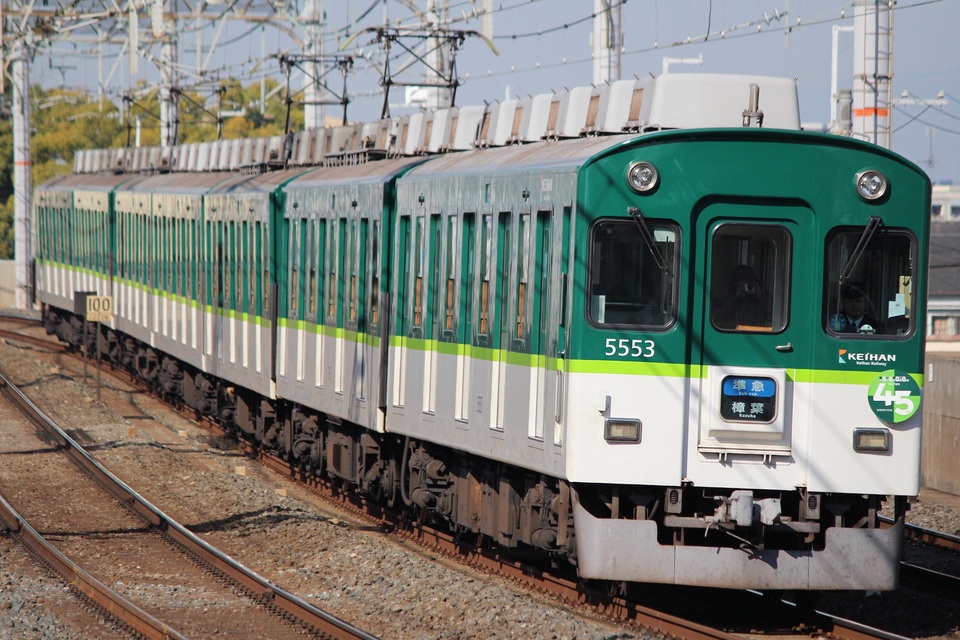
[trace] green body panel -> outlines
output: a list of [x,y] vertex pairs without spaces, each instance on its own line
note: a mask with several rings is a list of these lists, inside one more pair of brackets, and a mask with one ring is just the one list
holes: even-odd
[[[570,354],[572,370],[605,370],[619,360],[637,374],[662,375],[664,368],[653,365],[690,363],[689,373],[697,378],[699,365],[777,366],[792,370],[799,379],[861,380],[862,376],[838,361],[838,349],[853,346],[859,351],[894,356],[898,368],[915,373],[921,371],[924,337],[922,322],[909,336],[841,337],[828,335],[823,326],[823,278],[825,241],[829,232],[839,226],[863,227],[871,216],[882,216],[886,228],[910,231],[919,241],[916,259],[914,319],[924,317],[930,184],[923,172],[897,155],[847,138],[814,134],[755,130],[674,131],[642,136],[596,156],[579,171],[576,237],[586,239],[593,221],[607,216],[628,219],[627,207],[638,207],[647,221],[672,221],[681,227],[679,301],[676,323],[662,331],[635,331],[597,328],[587,321],[585,254],[576,257]],[[786,226],[794,241],[790,315],[786,328],[772,334],[721,335],[706,322],[705,288],[709,278],[708,247],[713,225],[722,220]],[[884,172],[891,186],[889,197],[878,202],[865,202],[855,193],[855,175],[867,168]],[[655,341],[654,355],[643,363],[605,354],[606,339],[639,338]],[[660,172],[660,184],[652,193],[640,195],[626,186],[626,170],[631,161],[650,161]],[[789,343],[794,349],[786,358],[771,347]],[[577,251],[583,251],[585,241],[580,239]],[[681,368],[666,368],[681,376]]]

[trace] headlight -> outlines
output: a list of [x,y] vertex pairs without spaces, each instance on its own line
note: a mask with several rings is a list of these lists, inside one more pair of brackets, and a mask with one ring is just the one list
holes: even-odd
[[641,422],[637,419],[610,418],[605,420],[605,431],[604,436],[607,441],[618,442],[639,442],[641,435]]
[[859,428],[854,430],[853,439],[853,447],[855,451],[862,451],[885,452],[890,450],[890,430],[879,428]]
[[869,201],[876,200],[884,196],[887,191],[887,180],[880,172],[873,170],[867,170],[859,173],[856,177],[856,186],[858,194],[864,199]]
[[629,166],[627,173],[627,179],[628,183],[632,189],[640,193],[646,193],[651,191],[658,185],[659,179],[659,175],[655,167],[648,162],[635,162]]

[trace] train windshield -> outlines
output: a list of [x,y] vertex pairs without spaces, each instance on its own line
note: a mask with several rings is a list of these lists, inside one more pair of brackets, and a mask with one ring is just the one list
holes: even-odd
[[790,232],[783,226],[729,223],[718,226],[713,235],[711,247],[711,299],[710,320],[714,327],[723,331],[752,332],[780,332],[787,326],[789,314],[791,256],[792,246]]
[[838,229],[827,238],[825,273],[825,330],[832,334],[854,335],[867,338],[875,336],[907,336],[913,329],[914,264],[917,249],[915,238],[906,232],[889,230],[882,227],[875,230],[869,227]]
[[676,275],[679,256],[679,230],[676,225],[654,221],[644,221],[651,235],[645,238],[640,226],[633,220],[599,220],[592,229],[588,295],[590,320],[597,325],[625,327],[665,328],[673,324],[676,314]]

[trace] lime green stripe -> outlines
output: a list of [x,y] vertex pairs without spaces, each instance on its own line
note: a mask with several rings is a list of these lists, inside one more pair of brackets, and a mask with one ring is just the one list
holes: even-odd
[[587,373],[625,375],[640,375],[664,377],[674,377],[695,378],[700,377],[700,367],[695,365],[638,361],[609,361],[587,360],[576,360],[569,363],[568,370],[573,373]]
[[297,331],[313,333],[319,336],[342,339],[352,343],[358,343],[377,348],[381,345],[379,336],[362,332],[324,325],[318,325],[306,321],[287,318],[279,318],[278,323],[279,327],[285,329],[293,329]]
[[[464,344],[394,335],[389,338],[390,347],[435,352],[445,355],[465,356],[472,359],[495,362],[500,361],[512,365],[534,368],[544,367],[552,371],[561,369],[565,362],[568,373],[645,376],[700,379],[706,378],[709,367],[698,365],[634,361],[583,360],[564,361],[554,357],[549,358],[542,354],[529,354]],[[883,369],[878,367],[867,370],[790,369],[786,371],[787,379],[793,382],[809,384],[826,384],[869,385]],[[380,348],[379,336],[298,320],[280,318],[279,327],[312,332],[316,334]],[[43,264],[106,278],[106,274],[43,260]],[[195,307],[199,306],[198,301],[153,289],[153,293]],[[257,316],[255,320],[246,312],[239,315],[244,322],[255,322],[263,326],[269,326],[267,319]],[[117,279],[123,285],[145,291],[147,287],[128,279]],[[924,381],[923,373],[910,373],[911,376],[922,389]],[[222,315],[237,317],[237,312],[217,310]],[[214,308],[208,305],[204,309],[209,313],[214,313]]]
[[[843,371],[827,370],[796,370],[796,381],[804,383],[869,385],[884,368],[878,367],[871,370]],[[922,388],[924,380],[922,373],[909,373],[915,382]]]

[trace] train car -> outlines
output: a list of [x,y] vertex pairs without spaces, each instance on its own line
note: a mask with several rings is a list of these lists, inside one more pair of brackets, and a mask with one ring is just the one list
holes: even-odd
[[112,295],[115,269],[113,248],[117,245],[114,228],[114,191],[123,184],[139,182],[142,178],[136,175],[107,173],[103,174],[75,174],[53,178],[35,191],[34,218],[37,228],[35,252],[35,275],[37,300],[48,312],[43,316],[49,334],[56,333],[63,341],[77,344],[83,340],[82,310],[75,309],[75,304],[83,299],[83,294]]
[[[555,141],[451,155],[424,164],[399,179],[393,291],[396,298],[387,422],[391,430],[423,442],[410,475],[416,502],[460,523],[474,519],[473,528],[511,546],[516,539],[552,551],[563,550],[574,530],[576,563],[581,577],[632,581],[795,589],[892,588],[896,581],[901,532],[879,529],[875,516],[884,496],[908,496],[917,494],[920,441],[919,389],[923,349],[922,323],[928,181],[921,171],[891,153],[843,138],[800,133],[793,83],[763,81],[767,127],[724,128],[749,114],[749,81],[715,84],[700,76],[677,76],[657,85],[649,121],[664,130],[634,137]],[[860,289],[877,320],[853,332],[841,320],[847,290]],[[503,516],[512,500],[523,504],[516,522]],[[455,453],[433,451],[430,442],[452,447]]]
[[[583,579],[769,589],[892,589],[896,586],[906,499],[919,491],[920,420],[930,182],[920,169],[892,152],[856,140],[801,131],[794,81],[772,78],[667,73],[651,85],[637,81],[489,106],[471,149],[448,153],[404,138],[410,123],[380,123],[379,132],[396,127],[393,152],[339,156],[308,172],[289,170],[257,177],[201,173],[194,179],[211,181],[199,200],[205,232],[194,286],[168,279],[185,304],[207,309],[205,324],[256,318],[260,339],[220,329],[216,365],[202,359],[214,344],[168,344],[136,331],[129,339],[157,351],[166,382],[203,373],[204,394],[164,383],[157,385],[306,470],[503,548],[537,549],[555,562],[570,562]],[[69,318],[69,298],[45,294],[45,316]],[[156,179],[179,198],[190,190],[161,175],[130,187],[137,192]],[[881,530],[877,515],[885,500],[893,501],[895,526]],[[430,120],[434,128],[456,119],[437,112]],[[251,192],[272,207],[250,207]],[[218,209],[237,223],[216,223]]]

